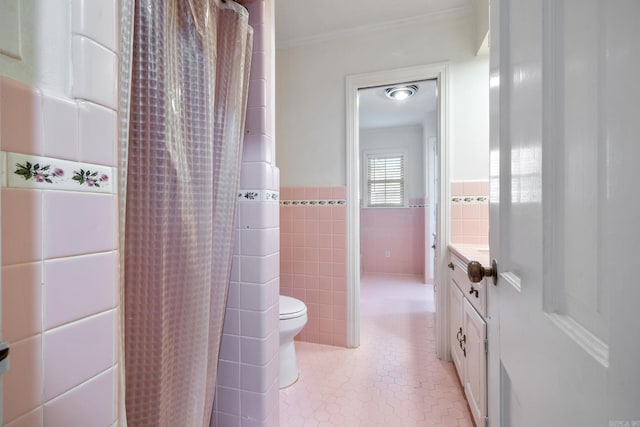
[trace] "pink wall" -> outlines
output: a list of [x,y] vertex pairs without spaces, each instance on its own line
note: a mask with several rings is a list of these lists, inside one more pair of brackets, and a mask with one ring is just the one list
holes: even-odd
[[219,364],[213,425],[226,427],[235,426],[279,426],[279,234],[279,207],[278,202],[279,172],[274,163],[274,50],[272,0],[254,0],[245,2],[250,14],[250,23],[254,29],[254,46],[250,79],[249,96],[239,197],[238,222],[232,271]]
[[451,182],[451,243],[464,243],[475,244],[488,246],[489,222],[488,204],[489,186],[488,181],[476,182]]
[[346,346],[346,277],[345,230],[346,208],[345,202],[346,186],[337,187],[312,187],[282,188],[280,212],[281,230],[280,238],[281,244],[281,294],[298,298],[306,304],[308,309],[308,323],[297,338],[304,341],[341,346]]
[[[361,266],[363,274],[368,272],[424,275],[425,263],[425,207],[415,208],[361,208],[360,213]],[[390,256],[386,256],[387,250]]]
[[[70,71],[68,86],[43,88],[38,84],[26,84],[0,77],[0,147],[7,174],[1,189],[2,243],[2,338],[11,344],[10,369],[2,378],[5,427],[43,427],[94,425],[108,426],[117,423],[117,328],[118,308],[117,195],[113,179],[116,174],[116,25],[115,2],[90,3],[70,2],[68,12],[74,23],[73,31],[64,23],[59,24],[60,34],[50,38],[52,44],[66,39],[72,48],[67,57],[56,58]],[[73,173],[81,168],[101,171],[106,176],[99,187],[71,180]],[[27,177],[15,174],[17,162],[50,167],[49,170]],[[92,65],[101,67],[102,76],[90,73]],[[24,32],[22,40],[31,40],[34,35]]]

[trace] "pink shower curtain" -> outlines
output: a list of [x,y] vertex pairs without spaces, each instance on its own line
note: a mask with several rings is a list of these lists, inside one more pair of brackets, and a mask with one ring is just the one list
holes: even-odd
[[126,209],[124,249],[124,358],[126,418],[130,427],[146,426],[153,427],[209,426],[213,405],[218,357],[232,258],[233,238],[252,37],[246,9],[229,0],[136,0],[134,7],[128,138],[128,149],[121,165],[126,165]]

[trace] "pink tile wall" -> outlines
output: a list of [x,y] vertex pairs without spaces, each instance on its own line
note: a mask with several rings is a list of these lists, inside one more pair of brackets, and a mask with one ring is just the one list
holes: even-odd
[[[372,272],[400,274],[424,275],[425,253],[425,208],[361,208],[360,214],[361,266],[363,272]],[[386,256],[387,250],[390,256]]]
[[[10,370],[2,377],[4,414],[0,423],[7,427],[22,427],[99,425],[110,426],[117,422],[116,402],[117,354],[116,320],[117,316],[117,195],[48,190],[1,188],[2,282],[2,336],[11,346]],[[72,87],[76,78],[84,81],[83,96],[72,97],[64,92],[68,89],[47,87],[48,91],[0,76],[0,150],[44,156],[74,161],[84,160],[106,166],[116,166],[115,153],[116,110],[94,104],[105,93],[116,93],[115,72],[108,78],[82,75],[86,70],[76,67],[67,87]],[[94,4],[78,1],[68,2],[69,15],[94,30],[109,27],[113,33],[117,27],[117,12],[107,19],[102,15],[93,18],[85,16],[108,4],[116,11],[116,2],[112,0]],[[71,31],[63,21],[59,27],[68,33],[53,40],[72,39]],[[114,47],[99,46],[115,59]],[[21,35],[24,41],[34,36],[25,32]],[[72,69],[71,52],[66,60]]]
[[3,151],[9,151],[30,154],[42,154],[42,134],[41,117],[42,103],[40,91],[20,82],[4,78],[0,88],[0,109],[1,113],[0,118],[0,139]]
[[[326,205],[281,205],[280,210],[281,232],[281,257],[280,261],[281,277],[280,290],[281,294],[298,298],[306,304],[308,309],[308,323],[296,339],[305,341],[346,347],[346,240],[345,233],[346,205]],[[345,200],[346,186],[334,187],[290,187],[281,189],[281,200]]]
[[452,243],[463,243],[483,245],[488,245],[489,229],[489,220],[488,201],[478,202],[476,199],[479,196],[484,197],[488,200],[489,192],[489,185],[488,181],[476,181],[472,182],[451,182],[451,194],[452,198],[460,199],[456,202],[452,200],[451,205],[451,239]]
[[[280,262],[279,235],[279,208],[277,200],[251,200],[241,199],[238,210],[238,227],[219,363],[215,405],[212,425],[230,427],[279,426],[279,266]],[[279,171],[274,164],[274,84],[273,73],[274,59],[272,0],[256,0],[244,2],[250,13],[250,23],[254,30],[254,40],[240,188],[261,191],[271,190],[277,192],[279,188]]]

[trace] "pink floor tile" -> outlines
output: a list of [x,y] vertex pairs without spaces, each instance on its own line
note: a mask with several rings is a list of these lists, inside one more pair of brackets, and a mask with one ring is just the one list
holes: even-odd
[[285,427],[312,426],[473,426],[465,398],[452,364],[438,360],[435,355],[433,288],[423,284],[418,276],[366,275],[361,280],[361,345],[357,350],[304,342],[295,342],[301,378],[294,385],[280,392],[280,426]]

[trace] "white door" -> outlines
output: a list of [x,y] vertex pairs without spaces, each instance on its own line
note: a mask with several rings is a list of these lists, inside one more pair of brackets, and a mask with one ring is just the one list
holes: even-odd
[[434,266],[437,255],[437,234],[438,226],[436,216],[439,187],[439,173],[437,153],[437,139],[429,136],[425,149],[427,153],[426,160],[426,171],[427,177],[426,181],[427,197],[427,206],[425,210],[425,220],[428,225],[425,229],[425,283],[435,283],[434,278]]
[[491,254],[498,261],[499,280],[489,293],[489,417],[491,426],[640,426],[640,310],[637,265],[640,254],[640,21],[640,0],[491,0]]

